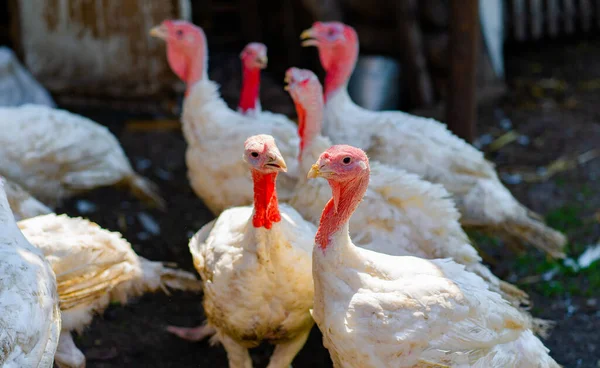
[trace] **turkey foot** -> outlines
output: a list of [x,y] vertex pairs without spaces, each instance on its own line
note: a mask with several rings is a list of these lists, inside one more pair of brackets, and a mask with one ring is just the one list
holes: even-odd
[[199,341],[216,333],[216,330],[212,326],[206,325],[202,325],[196,327],[190,328],[184,327],[168,326],[167,331],[176,335],[182,339],[190,341]]

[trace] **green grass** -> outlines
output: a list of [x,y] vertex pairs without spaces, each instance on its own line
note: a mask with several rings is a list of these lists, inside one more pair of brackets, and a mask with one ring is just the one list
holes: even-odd
[[574,230],[578,230],[580,228],[584,225],[582,218],[582,211],[581,207],[572,205],[567,205],[550,212],[546,216],[546,223],[550,226],[556,229],[567,233]]
[[540,259],[528,254],[519,257],[516,261],[517,267],[522,275],[554,275],[547,281],[543,278],[537,282],[527,285],[520,285],[526,289],[530,289],[548,297],[567,296],[588,296],[597,295],[600,284],[600,263],[596,262],[586,269],[580,270],[576,270],[567,263],[560,261],[545,259]]
[[[600,262],[596,261],[586,269],[578,270],[572,265],[585,250],[588,244],[573,242],[566,246],[567,258],[571,258],[573,262],[548,258],[542,259],[534,254],[526,254],[517,258],[516,267],[519,273],[523,272],[527,275],[548,275],[553,272],[553,277],[547,281],[542,280],[529,286],[534,290],[546,296],[551,297],[571,295],[586,296],[595,295],[600,288]],[[583,206],[568,205],[557,209],[547,214],[546,221],[548,225],[567,234],[577,234],[581,235],[593,230],[593,224],[587,224],[582,220]],[[591,188],[582,188],[582,193],[584,197],[592,194]]]
[[584,199],[589,199],[593,198],[596,194],[596,192],[590,185],[586,184],[584,184],[581,188],[580,192],[582,195]]
[[[529,251],[533,248],[528,248],[527,253],[517,256],[513,261],[503,260],[514,263],[509,268],[518,275],[520,280],[524,280],[531,276],[540,276],[541,280],[531,283],[519,283],[519,286],[528,291],[533,291],[548,297],[585,296],[597,295],[600,288],[600,262],[596,261],[586,269],[580,270],[573,269],[572,265],[585,250],[588,244],[574,241],[568,244],[565,248],[569,261],[555,260],[539,252]],[[587,205],[566,205],[547,214],[546,221],[548,225],[569,235],[575,234],[579,237],[594,231],[594,224],[584,222],[582,214]],[[501,242],[496,238],[479,233],[468,233],[474,243],[487,248],[501,246]],[[585,187],[582,193],[586,197]]]

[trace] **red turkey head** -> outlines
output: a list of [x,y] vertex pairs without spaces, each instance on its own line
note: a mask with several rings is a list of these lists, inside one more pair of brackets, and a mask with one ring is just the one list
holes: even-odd
[[358,177],[362,177],[370,173],[368,157],[364,151],[355,147],[347,145],[334,145],[321,154],[318,161],[312,167],[308,174],[308,178],[314,178],[321,177],[325,178],[331,182],[336,182],[340,183],[352,180]]
[[248,44],[243,50],[240,55],[240,57],[245,67],[249,69],[266,69],[268,61],[267,54],[267,49],[266,45],[257,42],[253,42]]
[[243,159],[255,170],[262,173],[287,172],[287,167],[282,155],[276,145],[273,136],[263,134],[250,137],[245,141]]
[[183,81],[189,85],[194,83],[204,71],[196,69],[206,69],[206,39],[202,29],[187,21],[183,20],[165,20],[158,26],[156,26],[150,30],[150,35],[161,39],[165,41],[167,46],[167,58],[172,71]]

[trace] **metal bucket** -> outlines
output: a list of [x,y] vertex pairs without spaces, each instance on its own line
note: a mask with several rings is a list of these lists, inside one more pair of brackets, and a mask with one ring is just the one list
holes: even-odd
[[358,105],[371,110],[394,110],[398,109],[400,98],[400,66],[399,62],[392,58],[384,56],[374,55],[372,56],[359,56],[355,70],[349,82],[348,90],[351,97]]

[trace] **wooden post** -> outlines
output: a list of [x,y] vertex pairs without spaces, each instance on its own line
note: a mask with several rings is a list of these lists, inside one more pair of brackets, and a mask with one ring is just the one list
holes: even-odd
[[476,71],[480,29],[478,0],[451,0],[449,50],[450,48],[450,73],[448,87],[446,110],[446,118],[449,129],[462,138],[469,142],[473,141],[475,134],[475,126],[477,110],[476,101]]
[[416,0],[401,0],[396,3],[397,7],[398,40],[401,47],[401,57],[403,64],[403,69],[401,72],[407,80],[410,92],[411,105],[418,107],[431,106],[434,102],[434,92],[425,57],[423,47],[423,39],[419,23]]

